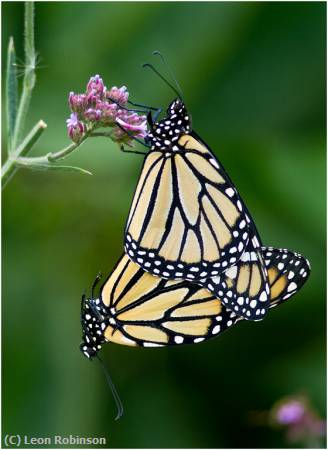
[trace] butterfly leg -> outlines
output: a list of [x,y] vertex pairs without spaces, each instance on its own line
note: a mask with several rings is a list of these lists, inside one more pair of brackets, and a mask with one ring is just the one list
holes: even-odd
[[[130,137],[134,140],[138,142],[145,147],[150,148],[150,146],[148,145],[140,139],[134,136],[122,126],[117,122],[116,121],[116,126],[117,126],[123,131]],[[136,153],[135,151],[134,153]]]
[[131,153],[136,154],[145,155],[148,153],[144,152],[140,152],[131,150],[126,150],[123,144],[120,146],[120,150],[125,153]]
[[[145,113],[145,111],[140,109],[133,109],[135,108],[131,109],[126,107],[122,105],[118,102],[113,99],[109,98],[107,99],[109,100],[113,103],[114,103],[119,106],[119,108],[129,112],[136,112]],[[136,106],[138,106],[137,104]]]

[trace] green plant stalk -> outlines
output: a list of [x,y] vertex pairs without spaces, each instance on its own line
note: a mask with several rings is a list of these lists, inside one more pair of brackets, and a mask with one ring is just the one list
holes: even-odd
[[14,132],[17,110],[17,94],[18,90],[17,83],[16,62],[16,58],[13,38],[11,37],[9,41],[7,57],[6,87],[6,104],[7,132],[8,154],[12,153],[12,141]]
[[2,167],[1,171],[2,185],[3,189],[5,186],[17,170],[17,159],[22,156],[26,155],[40,137],[46,128],[47,127],[46,123],[40,120],[27,135],[21,144],[8,158]]
[[35,55],[34,31],[34,1],[26,1],[25,4],[24,28],[25,37],[24,44],[25,51],[26,61],[30,60],[31,61],[34,59]]
[[77,167],[50,165],[53,163],[65,158],[82,144],[88,137],[92,136],[92,130],[87,131],[79,142],[70,144],[70,145],[57,152],[51,152],[44,156],[36,157],[24,157],[29,151],[40,137],[47,125],[41,120],[30,132],[12,156],[10,156],[3,166],[1,175],[2,179],[2,187],[4,187],[18,169],[20,167],[43,170],[44,169],[53,169],[62,168],[68,170],[77,171],[88,174],[92,174],[88,171]]
[[[83,136],[80,141],[76,143],[72,143],[66,147],[57,152],[50,152],[44,156],[36,157],[32,157],[22,158],[29,150],[25,151],[16,156],[16,162],[21,165],[28,168],[29,164],[33,165],[36,164],[47,164],[56,162],[67,157],[71,153],[84,143],[87,138],[92,137],[111,137],[113,132],[94,132],[90,128]],[[87,171],[82,170],[86,173]]]
[[37,157],[17,158],[17,162],[24,162],[24,166],[28,167],[28,163],[33,164],[46,164],[53,163],[57,161],[65,158],[76,149],[89,137],[88,131],[81,139],[78,143],[73,143],[68,146],[57,152],[51,152],[43,156]]
[[25,121],[27,115],[36,78],[35,74],[36,56],[34,44],[34,2],[25,2],[25,19],[24,23],[25,47],[25,65],[22,94],[21,95],[17,115],[11,148],[16,148],[22,139]]

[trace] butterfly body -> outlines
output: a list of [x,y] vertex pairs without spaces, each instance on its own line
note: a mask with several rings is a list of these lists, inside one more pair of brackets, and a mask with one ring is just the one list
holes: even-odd
[[81,305],[81,322],[83,333],[83,341],[80,346],[80,348],[84,355],[90,359],[96,355],[105,341],[104,332],[108,323],[107,314],[108,316],[107,308],[97,299],[91,298],[89,299],[83,294]]

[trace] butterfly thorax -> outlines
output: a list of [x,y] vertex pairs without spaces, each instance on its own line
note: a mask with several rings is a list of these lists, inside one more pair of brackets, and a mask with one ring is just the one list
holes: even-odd
[[151,150],[178,151],[182,149],[178,142],[181,136],[191,132],[191,119],[185,106],[185,105],[181,99],[175,99],[170,105],[164,118],[154,124],[152,129],[147,136],[149,142],[151,146]]
[[105,341],[104,335],[104,331],[107,325],[108,319],[108,314],[107,309],[101,304],[99,299],[90,299],[84,298],[82,303],[81,316],[81,321],[83,333],[82,342],[80,345],[80,349],[84,355],[90,359],[96,355]]

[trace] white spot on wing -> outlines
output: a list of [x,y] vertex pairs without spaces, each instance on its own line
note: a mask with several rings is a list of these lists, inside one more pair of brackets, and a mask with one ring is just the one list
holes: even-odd
[[211,157],[210,162],[211,164],[218,169],[219,169],[219,165],[218,165],[217,161],[212,158]]
[[233,188],[229,187],[231,188],[227,188],[225,191],[228,196],[231,197],[234,195],[234,191]]
[[227,270],[226,270],[225,274],[230,278],[234,279],[236,277],[237,273],[237,266],[234,266],[232,267]]
[[174,340],[177,344],[179,344],[183,343],[184,339],[182,336],[176,336],[175,335]]
[[290,283],[290,284],[287,289],[288,292],[290,292],[297,289],[297,286],[295,282],[294,282]]

